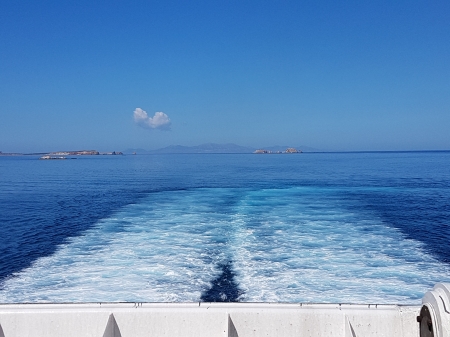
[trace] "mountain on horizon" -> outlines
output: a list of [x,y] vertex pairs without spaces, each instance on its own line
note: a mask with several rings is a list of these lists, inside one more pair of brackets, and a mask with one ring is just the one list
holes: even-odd
[[131,153],[135,152],[139,154],[191,154],[214,153],[252,153],[256,149],[249,147],[245,147],[230,143],[226,144],[207,143],[196,146],[191,146],[173,145],[158,149],[153,150],[133,149],[129,149],[123,152],[127,153]]
[[[231,143],[224,144],[208,143],[195,146],[172,145],[162,148],[153,150],[135,149],[128,149],[122,152],[129,154],[131,153],[144,154],[201,154],[214,153],[218,154],[223,153],[252,153],[258,149],[263,149],[275,152],[280,151],[284,151],[288,148],[293,146],[274,146],[255,148],[242,146]],[[319,150],[313,148],[300,146],[295,148],[304,152],[314,152]]]

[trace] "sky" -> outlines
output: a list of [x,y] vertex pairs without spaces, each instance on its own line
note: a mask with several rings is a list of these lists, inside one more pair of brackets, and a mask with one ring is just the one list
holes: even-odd
[[233,143],[244,146],[259,147],[276,145],[307,146],[326,151],[450,150],[450,4],[449,0],[347,1],[86,1],[23,1],[1,1],[0,8],[0,152],[37,152],[91,149],[102,151],[122,151],[129,148],[155,149],[171,145],[193,146],[205,143]]

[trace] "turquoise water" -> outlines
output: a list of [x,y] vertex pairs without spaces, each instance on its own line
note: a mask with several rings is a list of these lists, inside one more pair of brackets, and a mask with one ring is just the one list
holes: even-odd
[[0,220],[3,234],[0,240],[0,302],[195,301],[418,303],[425,292],[437,282],[450,281],[450,191],[450,152],[413,152],[409,153],[353,153],[278,155],[173,155],[79,157],[75,160],[55,161],[40,161],[35,157],[0,157]]

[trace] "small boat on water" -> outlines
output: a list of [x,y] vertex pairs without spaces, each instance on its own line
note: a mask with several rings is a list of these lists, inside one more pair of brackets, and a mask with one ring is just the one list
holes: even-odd
[[38,159],[43,160],[56,160],[67,159],[66,157],[62,156],[54,156],[46,155],[41,157]]

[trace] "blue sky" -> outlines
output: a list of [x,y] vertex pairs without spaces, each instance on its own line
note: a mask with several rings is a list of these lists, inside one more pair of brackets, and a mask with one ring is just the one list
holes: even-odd
[[[87,149],[107,151],[135,148],[153,149],[171,145],[197,145],[210,142],[259,147],[274,145],[307,146],[325,150],[449,150],[450,144],[450,1],[434,1],[161,1],[18,1],[3,1],[0,8],[0,152],[24,152]],[[138,108],[148,114],[134,120],[134,111]]]

